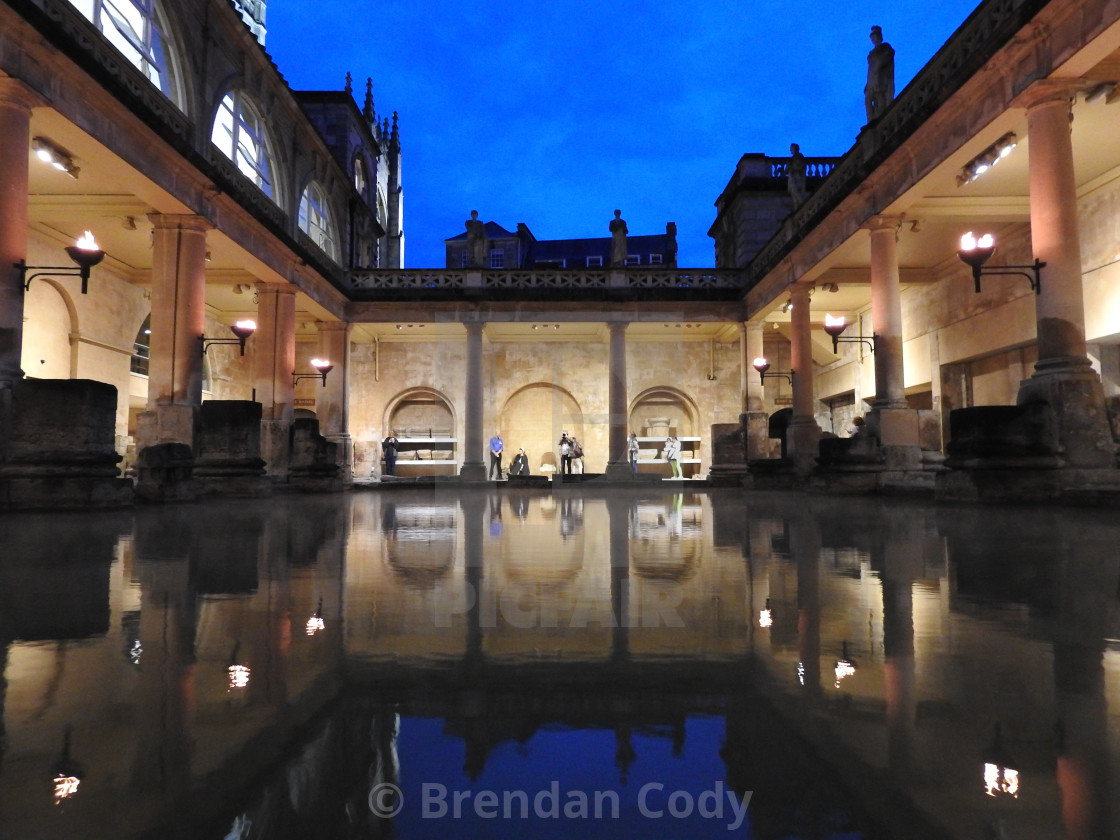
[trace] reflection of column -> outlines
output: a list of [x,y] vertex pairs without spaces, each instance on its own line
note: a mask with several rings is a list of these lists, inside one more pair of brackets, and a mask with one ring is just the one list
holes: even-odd
[[629,629],[631,622],[629,595],[630,545],[629,530],[630,500],[607,497],[607,508],[609,523],[609,542],[611,581],[611,608],[614,625],[613,629],[611,656],[615,661],[629,659]]
[[332,362],[333,368],[324,385],[316,389],[317,398],[316,413],[320,423],[320,433],[338,446],[338,462],[341,468],[344,481],[348,484],[352,478],[352,443],[348,427],[348,409],[350,342],[350,323],[336,322],[318,322],[320,356]]
[[916,703],[914,688],[915,664],[913,618],[913,580],[905,574],[898,579],[892,578],[891,561],[888,557],[882,581],[884,640],[884,672],[887,728],[888,732],[888,766],[893,770],[904,770],[907,766],[915,723]]
[[793,397],[792,416],[787,430],[788,454],[795,464],[799,472],[810,472],[815,465],[821,433],[814,416],[814,369],[812,350],[809,285],[795,283],[790,286],[791,314],[791,368],[794,372],[792,385]]
[[205,331],[205,299],[206,233],[213,225],[199,216],[151,214],[149,218],[153,225],[153,253],[151,303],[151,357],[149,365],[147,410],[138,422],[139,447],[165,442],[193,443],[195,417],[201,401],[203,361],[199,339]]
[[38,104],[38,96],[21,82],[11,78],[0,78],[0,219],[4,220],[0,228],[0,399],[4,399],[13,382],[23,378],[21,366],[24,290],[15,264],[27,257],[28,170],[30,137],[30,120],[33,106]]
[[1109,710],[1105,691],[1104,642],[1115,624],[1117,609],[1115,597],[1120,581],[1120,573],[1115,562],[1115,538],[1106,524],[1088,525],[1079,522],[1077,534],[1059,533],[1062,545],[1077,545],[1077,551],[1064,556],[1059,579],[1057,627],[1053,653],[1058,742],[1056,777],[1059,788],[1065,837],[1071,840],[1094,840],[1111,837],[1113,795],[1109,751]]
[[[292,548],[309,526],[291,518],[289,511],[278,509],[263,522],[258,543],[257,566],[258,586],[247,611],[246,642],[241,649],[248,651],[248,661],[253,670],[249,686],[249,696],[255,702],[279,707],[288,701],[288,668],[292,641],[291,584],[289,561],[293,554]],[[317,518],[312,532],[319,537],[321,519]]]
[[262,283],[257,285],[258,301],[257,329],[252,339],[254,380],[256,399],[262,406],[261,455],[266,461],[268,475],[281,476],[287,475],[289,460],[289,436],[294,410],[294,385],[292,375],[295,369],[295,286]]
[[469,322],[464,325],[467,333],[467,357],[464,434],[464,459],[460,474],[464,478],[481,481],[487,479],[487,466],[484,459],[485,449],[483,426],[483,377],[482,370],[483,348],[482,342],[484,325],[480,322]]
[[627,459],[627,429],[628,419],[626,345],[625,338],[628,324],[624,322],[609,322],[608,326],[610,335],[609,372],[609,436],[608,459],[606,470],[608,474],[630,476],[632,472]]
[[470,606],[467,613],[466,644],[465,660],[469,663],[480,663],[483,655],[483,615],[482,611],[484,575],[483,560],[484,529],[482,521],[484,512],[485,498],[474,494],[461,496],[459,502],[463,518],[464,548],[464,570],[467,602]]
[[819,573],[821,538],[816,521],[810,516],[787,520],[791,556],[797,567],[798,642],[800,678],[805,694],[812,700],[821,696],[820,673],[820,596]]
[[0,772],[2,772],[3,764],[4,746],[7,742],[4,724],[7,682],[5,676],[8,659],[9,641],[0,638]]
[[190,782],[193,745],[190,733],[194,714],[194,688],[196,665],[194,654],[196,608],[191,588],[189,558],[192,548],[189,517],[177,511],[171,511],[165,516],[138,523],[134,536],[135,571],[140,585],[141,605],[139,630],[140,656],[138,675],[136,753],[133,764],[131,785],[134,789],[170,792],[184,789]]
[[1034,256],[1047,264],[1042,271],[1041,293],[1036,296],[1038,361],[1033,376],[1021,384],[1017,403],[1044,402],[1052,406],[1058,418],[1060,436],[1067,462],[1074,467],[1113,467],[1114,447],[1105,410],[1102,386],[1087,357],[1077,197],[1070,126],[1072,89],[1061,85],[1040,84],[1029,90],[1027,109],[1031,235]]

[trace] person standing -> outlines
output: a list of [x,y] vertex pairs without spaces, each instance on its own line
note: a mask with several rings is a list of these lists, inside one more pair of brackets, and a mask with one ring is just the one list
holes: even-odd
[[395,430],[391,430],[390,435],[384,439],[382,446],[385,465],[385,470],[384,474],[388,476],[395,476],[395,467],[399,446],[399,441],[395,434]]
[[583,460],[584,454],[582,445],[574,435],[570,437],[572,464],[576,469],[577,474],[584,474],[584,467]]
[[680,451],[680,446],[679,442],[675,436],[671,436],[666,440],[665,449],[665,455],[671,467],[673,478],[681,478],[683,477],[679,463]]
[[561,462],[561,474],[571,475],[572,444],[567,432],[564,431],[559,441],[559,447]]
[[501,480],[502,474],[501,460],[504,449],[502,440],[499,433],[495,432],[489,443],[490,456],[490,467],[488,477],[490,479],[494,479],[494,473],[497,472],[497,480]]
[[637,435],[632,432],[629,439],[627,448],[629,461],[633,473],[637,475],[638,469],[637,463],[640,451],[640,447]]

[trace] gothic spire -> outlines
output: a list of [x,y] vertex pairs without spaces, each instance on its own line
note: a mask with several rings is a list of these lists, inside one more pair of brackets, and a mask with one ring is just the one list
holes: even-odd
[[369,123],[376,127],[376,119],[372,94],[372,77],[367,77],[364,107],[363,108],[363,115]]
[[344,92],[348,94],[352,94],[352,78],[351,73],[347,70]]

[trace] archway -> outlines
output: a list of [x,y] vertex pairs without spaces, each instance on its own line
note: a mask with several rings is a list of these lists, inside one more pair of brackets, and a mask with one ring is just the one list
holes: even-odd
[[407,390],[394,397],[386,407],[383,424],[377,442],[376,461],[380,460],[380,442],[393,431],[400,441],[397,461],[398,467],[406,467],[406,474],[454,474],[458,456],[456,429],[456,420],[450,399],[435,389],[419,387]]
[[532,474],[549,474],[558,468],[557,443],[564,431],[584,441],[584,425],[582,409],[570,392],[550,383],[534,383],[521,388],[509,397],[500,415],[500,424],[508,462],[520,448],[525,448]]
[[70,338],[78,334],[76,311],[65,289],[48,278],[37,278],[26,292],[24,303],[25,316],[21,360],[21,366],[28,377],[43,379],[69,379],[74,375],[75,361]]
[[654,386],[638,394],[633,400],[628,414],[629,428],[639,435],[639,471],[669,475],[670,470],[662,455],[665,439],[671,434],[681,441],[681,467],[686,478],[695,475],[700,468],[700,454],[702,435],[699,418],[700,413],[694,401],[679,389],[669,386]]

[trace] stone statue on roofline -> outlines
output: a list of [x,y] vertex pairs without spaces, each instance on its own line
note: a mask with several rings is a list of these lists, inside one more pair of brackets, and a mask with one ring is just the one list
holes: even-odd
[[787,171],[787,188],[795,208],[804,202],[807,195],[806,176],[806,159],[801,153],[798,144],[794,143],[790,147],[790,160]]
[[479,268],[486,266],[487,247],[484,223],[478,219],[478,210],[472,210],[470,219],[465,222],[467,234],[467,266]]
[[628,231],[626,223],[621,217],[621,211],[617,209],[614,212],[614,218],[609,224],[609,230],[612,236],[610,266],[615,267],[625,266],[627,253],[627,245],[626,238]]
[[894,98],[894,51],[890,44],[883,41],[881,26],[872,26],[870,36],[874,45],[867,58],[868,64],[867,82],[865,88],[865,102],[866,116],[868,124],[883,114]]

